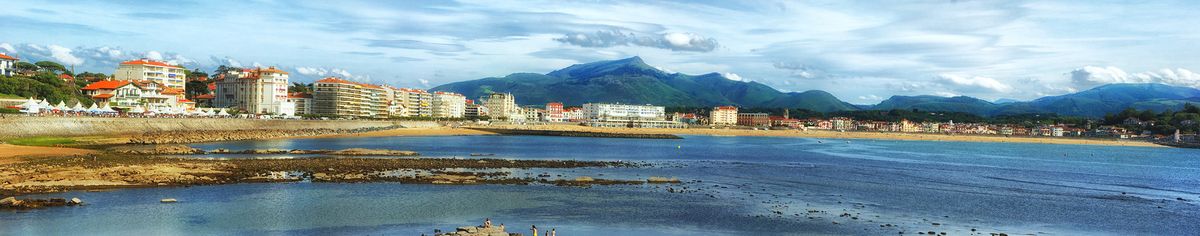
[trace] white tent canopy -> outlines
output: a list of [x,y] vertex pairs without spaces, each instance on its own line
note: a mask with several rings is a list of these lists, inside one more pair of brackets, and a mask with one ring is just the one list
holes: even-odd
[[61,101],[56,105],[55,109],[62,111],[69,111],[69,107],[66,106],[65,102]]
[[76,113],[85,112],[86,110],[86,109],[82,107],[81,102],[77,102],[71,109],[72,112],[78,112]]
[[147,111],[141,106],[136,106],[134,107],[128,111],[126,112],[131,113],[136,113],[141,114],[139,113],[144,113]]
[[220,112],[216,114],[219,116],[229,116],[230,114],[226,112],[227,111],[223,108],[219,111]]
[[104,104],[104,105],[101,109],[100,107],[101,112],[106,113],[114,113],[118,112],[116,111],[109,106],[108,104]]

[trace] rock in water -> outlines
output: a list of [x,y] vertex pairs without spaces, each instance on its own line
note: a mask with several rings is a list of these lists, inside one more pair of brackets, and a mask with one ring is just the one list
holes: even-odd
[[80,205],[84,202],[81,199],[77,198],[73,198],[67,203],[70,205]]
[[166,198],[159,201],[162,203],[176,203],[177,201],[176,199],[172,198]]
[[6,198],[0,199],[0,206],[15,206],[19,204],[21,202],[18,200],[14,198],[16,197],[8,197]]

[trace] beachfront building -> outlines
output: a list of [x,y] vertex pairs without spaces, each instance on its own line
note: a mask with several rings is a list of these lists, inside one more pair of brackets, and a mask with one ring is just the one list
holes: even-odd
[[839,131],[851,130],[855,130],[855,126],[854,122],[851,118],[843,117],[835,117],[830,119],[831,125],[831,129]]
[[467,99],[464,103],[464,117],[471,118],[477,118],[487,116],[487,108],[477,103],[473,100]]
[[558,102],[552,102],[546,104],[545,109],[545,121],[550,122],[563,122],[566,120],[563,111],[563,104]]
[[446,118],[461,118],[465,116],[466,110],[466,100],[464,95],[448,92],[439,92],[441,91],[432,93],[432,107],[431,112],[433,117]]
[[164,62],[145,59],[140,59],[122,62],[113,74],[114,79],[118,80],[133,81],[150,80],[165,85],[166,87],[185,90],[186,75],[184,73],[184,68],[179,66],[169,64]]
[[736,120],[736,125],[747,126],[769,126],[770,124],[769,115],[766,113],[737,113]]
[[424,90],[405,88],[400,88],[395,91],[395,98],[398,104],[404,108],[405,112],[395,114],[395,116],[410,117],[433,117],[433,102],[434,98],[432,94]]
[[308,93],[297,92],[295,93],[289,93],[287,100],[295,105],[295,110],[294,114],[298,116],[311,114],[313,105],[313,98],[312,94]]
[[584,122],[586,118],[583,113],[582,107],[570,107],[568,108],[564,108],[563,114],[564,118],[567,122],[573,122],[577,123],[580,122]]
[[733,106],[721,106],[719,107],[715,107],[710,113],[710,123],[713,125],[734,125],[738,123],[738,108]]
[[330,77],[314,82],[313,107],[311,114],[330,115],[342,117],[375,118],[386,118],[390,115],[387,110],[389,102],[386,98],[388,90],[382,86],[377,85],[353,82],[335,77]]
[[524,117],[519,108],[515,102],[515,97],[510,93],[491,93],[484,101],[484,105],[488,111],[488,116],[493,119],[504,120],[514,120],[523,119]]
[[0,52],[0,76],[13,76],[15,67],[15,63],[20,60],[14,56],[10,56]]
[[587,125],[597,127],[632,127],[659,128],[685,128],[682,123],[666,120],[665,108],[661,106],[643,105],[614,104],[598,103],[588,103],[583,105],[582,112],[585,118]]
[[262,68],[235,70],[229,70],[217,76],[216,81],[216,93],[213,102],[213,107],[235,109],[254,114],[265,114],[287,116],[295,116],[295,104],[288,101],[289,74],[274,67]]
[[123,109],[131,109],[134,107],[141,107],[156,110],[168,108],[173,108],[179,106],[177,97],[173,95],[165,95],[161,93],[165,87],[160,84],[152,81],[134,81],[112,80],[105,80],[92,83],[81,89],[84,94],[90,96],[95,103],[100,104],[108,104],[114,108]]

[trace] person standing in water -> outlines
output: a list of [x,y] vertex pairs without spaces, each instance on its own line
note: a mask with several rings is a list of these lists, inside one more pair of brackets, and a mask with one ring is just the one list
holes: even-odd
[[552,228],[550,232],[547,236],[556,236],[556,229]]
[[537,236],[538,234],[538,230],[536,226],[537,225],[531,225],[532,236]]

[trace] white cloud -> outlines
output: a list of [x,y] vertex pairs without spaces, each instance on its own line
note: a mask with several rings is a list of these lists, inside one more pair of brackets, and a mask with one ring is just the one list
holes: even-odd
[[747,82],[749,81],[744,81],[744,79],[740,76],[738,74],[732,73],[720,73],[721,76],[727,79],[735,81],[740,81]]
[[883,98],[873,94],[867,94],[869,95],[859,96],[858,98],[859,100],[871,102],[878,102],[882,100],[883,100]]
[[1069,73],[1072,84],[1081,88],[1088,88],[1100,85],[1112,83],[1160,83],[1177,86],[1183,86],[1196,88],[1200,88],[1200,75],[1189,70],[1180,68],[1172,69],[1161,69],[1157,71],[1150,71],[1130,74],[1117,67],[1111,66],[1104,67],[1092,66],[1085,66],[1085,67],[1073,70]]
[[72,49],[64,47],[57,45],[49,45],[48,48],[50,51],[51,57],[60,63],[67,65],[79,65],[84,63],[84,60],[72,54]]
[[963,91],[984,91],[1005,93],[1013,90],[1013,87],[992,78],[977,76],[965,76],[950,74],[941,74],[936,76],[936,80],[945,84],[957,88],[956,90]]
[[934,95],[944,97],[953,97],[960,96],[960,95],[955,93],[943,91],[939,92],[935,92]]
[[157,51],[149,51],[147,52],[146,52],[144,57],[148,59],[160,61],[164,61],[163,57],[162,53],[161,53]]
[[16,53],[16,50],[13,45],[12,45],[8,43],[0,43],[0,49],[3,49],[5,52],[9,54]]
[[554,39],[557,41],[583,47],[603,47],[626,46],[640,46],[666,49],[674,51],[685,51],[710,52],[716,49],[719,45],[716,39],[706,37],[693,33],[673,32],[654,35],[653,34],[629,32],[621,30],[614,29],[612,30],[603,30],[588,34],[580,33],[567,34],[560,38]]
[[430,81],[426,79],[419,79],[419,81],[423,86],[427,87],[431,87],[430,85]]

